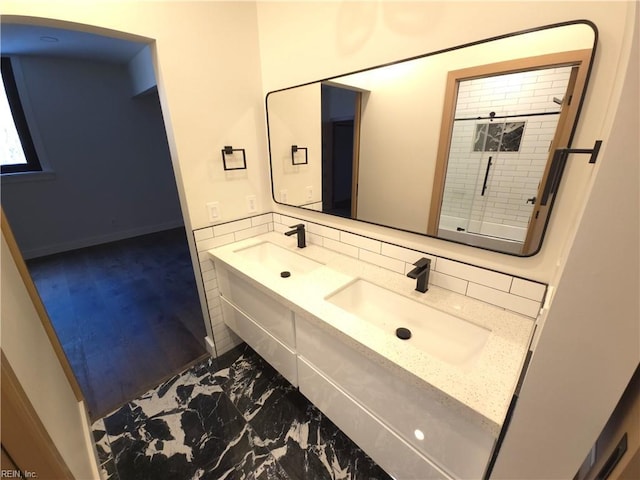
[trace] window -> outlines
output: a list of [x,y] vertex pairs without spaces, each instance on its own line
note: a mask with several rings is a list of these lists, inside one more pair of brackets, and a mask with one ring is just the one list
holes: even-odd
[[476,131],[474,141],[473,151],[478,152],[486,152],[499,151],[512,152],[519,151],[525,124],[525,122],[507,122],[505,123],[485,123],[476,125]]
[[17,90],[14,74],[9,57],[1,57],[1,70],[2,81],[0,85],[2,92],[0,96],[0,170],[1,174],[22,172],[41,171],[42,168],[36,152]]

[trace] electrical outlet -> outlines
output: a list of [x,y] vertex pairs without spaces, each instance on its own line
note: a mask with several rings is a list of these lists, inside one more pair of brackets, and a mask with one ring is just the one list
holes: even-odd
[[283,203],[287,203],[288,197],[288,191],[285,189],[284,189],[280,191],[280,201]]
[[211,202],[206,204],[207,209],[209,217],[209,221],[212,222],[218,221],[222,218],[220,206],[219,202]]
[[247,207],[248,214],[249,213],[255,213],[257,210],[257,205],[256,196],[254,195],[250,195],[246,197]]
[[310,201],[313,199],[313,187],[311,186],[307,186],[306,189],[306,199]]

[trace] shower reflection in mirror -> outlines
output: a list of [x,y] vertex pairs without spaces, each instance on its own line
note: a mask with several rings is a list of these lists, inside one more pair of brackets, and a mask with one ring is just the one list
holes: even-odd
[[519,253],[525,240],[527,229],[534,207],[528,200],[535,196],[541,181],[560,114],[560,107],[553,98],[564,97],[571,74],[571,66],[559,67],[492,76],[459,82],[438,233],[438,237],[469,241],[471,235],[476,246],[486,245],[490,248],[499,245],[502,249]]

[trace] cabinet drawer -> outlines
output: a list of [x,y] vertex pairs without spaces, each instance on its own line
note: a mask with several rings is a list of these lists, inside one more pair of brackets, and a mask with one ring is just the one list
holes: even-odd
[[355,442],[379,465],[388,473],[395,478],[406,480],[427,480],[436,479],[441,480],[450,478],[431,463],[363,408],[311,365],[302,358],[298,356],[298,367],[300,391],[344,432]]
[[237,309],[224,298],[221,298],[221,303],[224,322],[238,335],[291,383],[295,386],[298,386],[297,374],[296,353],[290,349],[242,312]]
[[435,391],[427,386],[419,387],[395,376],[388,370],[329,335],[301,317],[296,317],[296,330],[298,353],[323,374],[361,404],[424,456],[455,478],[483,478],[495,441],[492,435],[475,423],[470,422],[449,405],[444,404]]
[[266,330],[290,348],[295,349],[295,339],[293,321],[293,313],[286,307],[242,278],[227,269],[218,266],[218,279],[220,291],[225,299],[262,326]]

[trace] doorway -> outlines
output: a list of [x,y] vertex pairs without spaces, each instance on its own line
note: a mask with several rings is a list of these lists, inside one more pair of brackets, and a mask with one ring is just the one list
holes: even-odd
[[354,219],[357,218],[357,188],[359,149],[359,134],[361,93],[353,90],[322,83],[321,90],[322,120],[322,212]]
[[[97,42],[94,34],[49,27],[3,24],[2,54],[10,55],[18,67],[21,98],[30,99],[26,112],[44,168],[30,176],[2,175],[2,206],[68,360],[79,383],[92,418],[97,419],[202,358],[206,353],[204,343],[205,329],[190,256],[182,214],[157,90],[154,85],[137,92],[132,86],[129,60],[148,47],[146,38],[136,43],[104,36]],[[72,40],[82,46],[83,56],[13,53],[5,36],[8,31],[23,36],[20,43],[23,49],[33,32],[53,38],[64,35],[66,49]],[[89,45],[101,46],[89,59],[85,53]],[[111,40],[120,47],[110,52]],[[119,52],[129,52],[124,60],[118,57]]]

